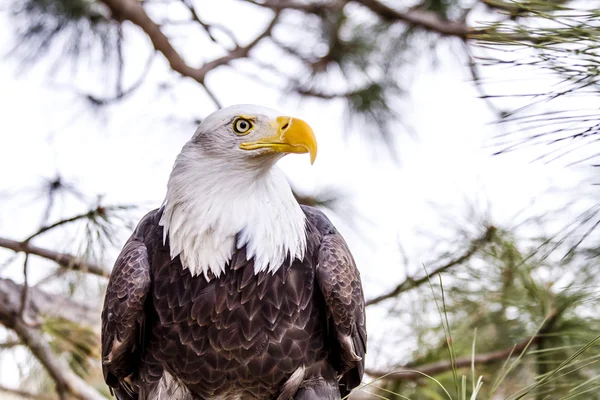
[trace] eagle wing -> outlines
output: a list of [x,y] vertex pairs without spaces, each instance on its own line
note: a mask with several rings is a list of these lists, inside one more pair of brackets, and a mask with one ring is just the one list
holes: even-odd
[[104,378],[107,384],[114,389],[119,399],[138,398],[133,395],[134,389],[134,379],[143,342],[143,334],[145,318],[145,302],[151,283],[149,257],[142,233],[144,225],[144,218],[132,236],[125,245],[117,259],[108,283],[102,315],[102,363]]
[[359,385],[363,378],[367,339],[365,315],[365,302],[359,273],[352,255],[345,241],[323,214],[319,212],[319,220],[317,226],[323,235],[318,254],[318,260],[316,276],[317,282],[325,301],[332,336],[338,347],[333,360],[341,377],[339,381],[342,397],[346,395],[355,387]]

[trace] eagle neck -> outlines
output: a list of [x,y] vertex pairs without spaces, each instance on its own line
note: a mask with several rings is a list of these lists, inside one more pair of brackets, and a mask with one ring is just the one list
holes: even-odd
[[172,258],[179,256],[183,268],[188,268],[193,276],[202,274],[208,279],[223,274],[235,251],[245,247],[247,260],[253,259],[255,273],[263,271],[276,271],[286,260],[303,259],[306,249],[306,227],[305,215],[293,195],[285,176],[277,167],[254,164],[255,161],[223,160],[199,154],[199,149],[184,149],[176,161],[168,182],[163,214],[159,223],[163,227],[165,244],[169,240],[170,254]]

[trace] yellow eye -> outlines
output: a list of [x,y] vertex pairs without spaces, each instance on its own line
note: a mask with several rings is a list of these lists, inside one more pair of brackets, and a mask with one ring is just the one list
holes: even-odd
[[247,119],[241,117],[236,119],[233,123],[233,129],[236,134],[247,134],[253,127],[253,122]]

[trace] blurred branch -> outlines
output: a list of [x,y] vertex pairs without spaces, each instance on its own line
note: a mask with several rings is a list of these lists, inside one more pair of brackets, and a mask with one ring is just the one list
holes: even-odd
[[476,89],[479,93],[481,99],[483,99],[493,113],[500,119],[504,114],[501,110],[498,109],[491,98],[489,98],[484,88],[484,87],[478,65],[468,45],[465,42],[465,51],[468,58],[468,66],[472,79],[472,81]]
[[[443,35],[459,37],[466,40],[471,29],[463,22],[457,22],[442,19],[437,13],[430,11],[415,9],[415,8],[403,11],[396,10],[376,0],[353,0],[358,3],[369,9],[383,19],[390,21],[401,21],[411,25],[420,27]],[[333,1],[321,3],[302,3],[295,1],[286,1],[268,0],[260,2],[253,0],[244,0],[247,2],[264,7],[279,11],[288,9],[292,9],[318,15],[326,11],[337,11],[347,2],[343,1]]]
[[[38,360],[46,370],[56,385],[56,390],[60,398],[65,398],[69,395],[82,400],[107,400],[103,396],[72,371],[66,361],[53,353],[50,346],[44,338],[42,333],[39,329],[31,327],[24,323],[19,316],[21,288],[11,280],[0,279],[0,284],[4,285],[0,291],[0,323],[13,330],[24,344]],[[56,297],[45,294],[47,297],[44,304],[39,304],[49,310],[50,308],[61,313],[67,312],[67,300],[61,304],[57,302]],[[29,314],[33,312],[34,298],[34,293],[44,293],[40,291],[31,290],[31,306],[28,310]],[[58,303],[61,307],[55,307]]]
[[29,392],[21,390],[14,388],[10,388],[0,385],[0,392],[4,392],[22,398],[26,399],[45,400],[55,400],[55,397],[34,393]]
[[392,372],[386,372],[378,370],[365,370],[366,373],[374,377],[380,377],[376,380],[395,381],[413,381],[422,378],[426,375],[433,376],[452,370],[452,369],[467,368],[473,365],[483,365],[490,364],[506,360],[514,357],[518,357],[532,346],[540,343],[543,337],[551,332],[561,314],[558,310],[552,309],[546,316],[542,325],[535,335],[531,336],[515,345],[501,350],[475,355],[466,356],[453,360],[441,361],[417,366],[413,363],[409,363]]
[[212,28],[218,29],[225,33],[234,44],[239,47],[237,41],[233,32],[223,25],[209,24],[201,20],[191,0],[180,0],[183,4],[190,12],[193,21],[198,23],[204,29],[206,33],[213,42],[218,43],[218,41],[213,35],[211,31]]
[[413,366],[409,364],[394,371],[394,372],[375,370],[365,370],[367,374],[374,377],[378,377],[377,380],[386,381],[412,381],[424,378],[424,374],[432,376],[437,375],[452,370],[453,366],[457,369],[471,367],[472,363],[476,365],[484,365],[499,362],[518,355],[529,347],[539,341],[540,336],[533,336],[511,347],[501,350],[472,356],[468,356],[457,358],[453,364],[450,360],[437,362],[420,366]]
[[25,239],[22,243],[26,244],[36,237],[44,233],[54,229],[61,226],[84,219],[88,219],[96,214],[105,213],[105,208],[101,206],[97,207],[84,213],[75,216],[60,220],[54,223],[49,225],[43,226],[34,233]]
[[127,20],[138,26],[144,31],[151,41],[156,51],[160,52],[167,60],[171,69],[185,77],[191,78],[204,86],[204,81],[207,73],[220,66],[225,65],[236,59],[247,57],[251,49],[260,41],[265,37],[269,36],[278,19],[278,12],[262,33],[259,34],[251,43],[246,46],[237,46],[225,56],[206,63],[199,68],[191,67],[183,58],[173,46],[168,38],[162,31],[159,25],[154,22],[148,15],[140,2],[133,0],[101,0],[110,8],[114,18],[120,21]]
[[259,6],[271,9],[276,11],[289,10],[291,9],[313,14],[320,14],[326,11],[338,9],[346,3],[346,1],[339,1],[333,0],[328,2],[316,3],[305,3],[296,1],[264,0],[266,1],[244,0],[247,2]]
[[21,339],[46,370],[56,385],[56,390],[60,398],[67,398],[66,395],[69,394],[78,399],[83,400],[106,400],[106,398],[73,372],[65,361],[53,353],[50,347],[39,330],[28,326],[19,319],[14,317],[3,315],[1,308],[0,311],[0,321],[7,321],[6,325],[13,330]]
[[434,269],[429,274],[417,279],[410,277],[407,278],[390,291],[367,301],[366,306],[374,305],[382,302],[386,300],[397,296],[401,293],[408,291],[428,282],[431,277],[440,274],[453,267],[463,263],[469,259],[486,244],[490,242],[495,237],[496,229],[494,226],[489,226],[481,237],[471,242],[470,246],[465,253],[445,264]]
[[103,98],[90,94],[85,95],[86,98],[95,105],[100,106],[104,105],[121,100],[135,92],[144,82],[151,68],[155,56],[154,52],[148,59],[145,65],[144,69],[141,74],[133,84],[129,87],[125,89],[121,87],[118,91],[116,95],[112,97]]
[[19,318],[24,322],[30,326],[34,325],[36,322],[28,319],[27,311],[27,307],[29,303],[29,293],[28,270],[28,266],[29,254],[25,254],[25,259],[23,265],[23,283],[21,293],[21,302],[19,314]]
[[392,8],[376,0],[355,0],[355,2],[361,4],[382,18],[389,21],[401,21],[413,26],[417,26],[436,33],[447,36],[455,36],[463,39],[467,39],[471,29],[463,22],[458,22],[442,19],[439,14],[431,11],[412,9],[404,11],[400,11]]
[[11,349],[18,346],[22,345],[22,343],[20,341],[16,340],[10,340],[12,341],[1,342],[0,345],[0,350],[3,349]]
[[[64,297],[48,293],[34,287],[29,287],[29,305],[27,308],[28,318],[34,320],[44,316],[72,321],[92,327],[98,326],[99,322],[99,310],[86,306]],[[3,309],[18,310],[13,317],[17,317],[22,306],[22,301],[21,296],[23,289],[23,285],[18,284],[9,279],[0,278],[0,315]],[[18,343],[13,341],[0,344],[0,348],[13,343]]]
[[64,268],[77,271],[86,272],[99,276],[105,277],[109,277],[110,272],[101,266],[93,263],[89,263],[79,257],[38,247],[29,243],[20,242],[6,238],[0,237],[0,247],[11,250],[15,252],[21,252],[34,255],[54,261]]

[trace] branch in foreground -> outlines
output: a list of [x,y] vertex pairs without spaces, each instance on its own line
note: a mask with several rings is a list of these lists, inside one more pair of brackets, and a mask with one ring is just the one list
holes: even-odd
[[25,243],[1,237],[0,238],[0,247],[8,249],[17,252],[21,252],[34,255],[54,261],[64,268],[77,271],[86,272],[99,276],[105,277],[109,277],[110,272],[101,266],[99,265],[87,262],[81,258],[69,254],[61,253],[38,247],[29,243]]
[[[452,370],[453,366],[452,362],[450,360],[432,363],[420,366],[412,366],[409,364],[393,372],[376,370],[366,370],[367,374],[374,377],[378,380],[385,381],[412,381],[423,378],[425,374],[432,376]],[[512,347],[497,351],[471,356],[467,356],[456,359],[454,365],[457,369],[470,367],[473,363],[476,365],[485,365],[503,361],[511,357],[518,356],[522,352],[539,341],[540,336],[533,336],[519,343]]]
[[[66,362],[53,353],[49,345],[44,339],[41,332],[34,328],[28,326],[21,320],[13,316],[6,324],[9,328],[13,329],[23,342],[42,365],[56,384],[56,390],[61,398],[65,394],[69,394],[78,399],[83,400],[106,400],[106,398],[73,372]],[[0,315],[0,320],[5,321],[6,316]]]
[[497,229],[493,226],[489,226],[481,237],[473,241],[467,251],[459,257],[454,259],[447,263],[432,270],[429,274],[417,279],[411,278],[407,278],[390,291],[367,301],[365,306],[368,306],[380,303],[388,299],[395,297],[404,292],[413,289],[426,283],[433,276],[440,274],[453,267],[461,264],[468,260],[480,249],[494,238]]
[[55,400],[55,398],[50,396],[29,392],[0,385],[0,392],[4,392],[15,396],[19,398],[29,399],[42,400]]
[[[91,307],[87,307],[64,297],[47,293],[34,287],[29,287],[28,306],[26,310],[28,319],[34,320],[42,316],[63,319],[76,322],[79,324],[85,324],[91,327],[97,327],[99,324],[99,317],[100,311]],[[0,278],[0,315],[8,313],[12,310],[20,310],[22,307],[22,296],[23,286],[16,283],[9,279]]]
[[[56,389],[60,398],[65,398],[67,394],[81,400],[105,400],[107,399],[103,396],[72,371],[66,361],[54,354],[50,346],[45,340],[42,333],[39,329],[29,326],[19,318],[19,313],[20,307],[18,299],[20,299],[20,289],[18,289],[16,299],[9,298],[7,293],[0,289],[0,296],[4,297],[0,303],[0,323],[13,330],[24,344],[38,360],[46,370],[52,379],[56,384]],[[2,279],[2,282],[6,283],[11,281]],[[32,304],[33,302],[33,294],[36,292],[32,292]],[[49,301],[47,306],[53,305]],[[31,312],[32,306],[27,312]]]

